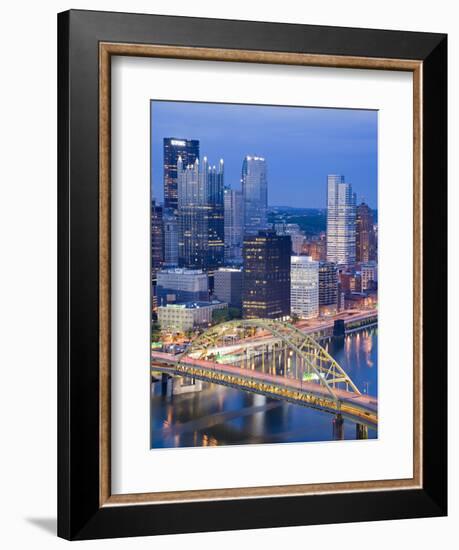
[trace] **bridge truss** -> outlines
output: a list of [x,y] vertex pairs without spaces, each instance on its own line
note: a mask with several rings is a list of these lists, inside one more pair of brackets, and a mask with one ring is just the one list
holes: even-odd
[[245,319],[230,321],[211,327],[195,339],[187,350],[178,357],[179,363],[188,357],[195,359],[208,360],[214,361],[219,354],[219,350],[229,348],[238,348],[239,358],[235,360],[244,368],[244,360],[251,356],[258,355],[264,368],[265,357],[270,357],[274,362],[277,354],[282,353],[296,356],[296,377],[306,375],[307,379],[325,387],[333,400],[338,402],[339,398],[335,390],[341,388],[358,395],[362,394],[345,371],[327,351],[310,336],[302,332],[290,323],[266,319]]

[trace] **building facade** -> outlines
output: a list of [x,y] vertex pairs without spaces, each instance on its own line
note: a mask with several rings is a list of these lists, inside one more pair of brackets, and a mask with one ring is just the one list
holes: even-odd
[[243,274],[242,269],[232,268],[219,268],[214,274],[214,294],[217,299],[228,304],[230,307],[234,307],[240,309],[242,308],[242,296]]
[[192,164],[185,167],[180,156],[177,162],[178,186],[178,262],[180,267],[196,268],[210,270],[220,267],[224,262],[224,219],[223,186],[224,177],[223,160],[220,161],[218,166],[210,166],[205,156],[201,166],[198,159]]
[[362,291],[371,290],[375,290],[377,287],[377,279],[378,281],[377,272],[377,265],[375,261],[371,261],[369,262],[361,264],[361,283]]
[[251,235],[256,235],[258,231],[267,229],[268,188],[267,181],[267,168],[265,158],[257,156],[246,156],[243,161],[241,181],[242,185],[244,216],[244,234]]
[[156,296],[158,306],[163,306],[173,303],[200,301],[198,302],[209,301],[209,286],[207,273],[201,270],[178,268],[166,268],[158,271],[157,275]]
[[260,231],[255,235],[245,237],[243,247],[243,318],[258,318],[281,319],[290,315],[290,296],[291,242],[290,236],[279,236],[273,231]]
[[302,246],[302,254],[312,257],[315,261],[326,261],[326,233],[317,238],[313,238],[309,240],[305,239]]
[[329,262],[319,262],[319,311],[322,313],[332,313],[338,311],[338,277],[336,264]]
[[207,326],[212,323],[212,319],[213,311],[227,308],[227,304],[216,301],[211,302],[191,302],[180,304],[172,304],[158,307],[158,319],[161,329],[180,332],[185,332],[199,326]]
[[350,184],[344,181],[344,176],[340,175],[329,175],[327,182],[327,260],[334,263],[344,265],[351,265],[355,263],[356,259],[356,216],[355,197]]
[[178,266],[178,240],[179,236],[178,225],[178,216],[170,209],[169,209],[163,213],[163,223],[164,245],[164,267],[174,267]]
[[184,166],[194,163],[199,157],[199,141],[180,138],[174,138],[170,137],[163,140],[163,162],[164,170],[163,174],[164,196],[164,207],[169,208],[176,209],[178,204],[178,186],[177,163],[180,156]]
[[305,241],[305,237],[298,224],[292,223],[274,223],[274,229],[278,235],[288,235],[291,237],[292,245],[292,253],[298,255],[302,254],[303,246]]
[[236,190],[226,187],[224,190],[224,252],[225,263],[242,263],[243,226],[243,196],[242,191]]
[[308,256],[291,256],[291,313],[303,319],[309,319],[318,317],[319,313],[319,263]]
[[163,210],[161,206],[157,205],[153,199],[151,207],[151,262],[152,278],[154,279],[158,270],[162,267],[164,260],[164,255],[163,251],[164,247],[163,224]]
[[374,218],[373,213],[369,206],[362,202],[356,209],[356,262],[367,262],[376,260],[376,236],[374,228]]

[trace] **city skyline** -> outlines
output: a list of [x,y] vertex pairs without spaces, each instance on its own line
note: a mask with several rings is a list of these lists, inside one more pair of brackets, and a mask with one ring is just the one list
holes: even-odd
[[[377,369],[378,276],[376,191],[377,145],[377,112],[161,102],[157,110],[152,102],[152,176],[156,190],[151,203],[151,448],[375,438],[378,430]],[[368,203],[357,204],[357,196]]]
[[240,190],[244,157],[248,155],[262,156],[266,159],[268,175],[268,205],[310,208],[326,208],[326,194],[324,183],[329,174],[344,174],[357,196],[358,203],[364,200],[373,209],[377,209],[377,111],[364,110],[312,108],[227,104],[151,101],[151,177],[152,195],[159,203],[164,201],[163,139],[167,137],[199,141],[200,156],[225,161],[225,185]]

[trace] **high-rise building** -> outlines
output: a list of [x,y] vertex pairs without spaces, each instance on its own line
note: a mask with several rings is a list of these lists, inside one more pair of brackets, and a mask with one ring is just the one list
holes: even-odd
[[194,163],[199,157],[199,141],[180,138],[174,138],[170,137],[163,140],[163,154],[164,176],[164,204],[165,208],[177,209],[178,197],[177,162],[180,156],[184,166]]
[[356,262],[367,262],[376,260],[376,237],[374,227],[374,220],[373,213],[369,206],[363,202],[356,207]]
[[246,156],[243,161],[241,182],[242,186],[244,214],[244,234],[252,235],[256,235],[259,230],[265,230],[267,227],[267,209],[268,205],[267,180],[267,168],[265,158],[258,156]]
[[329,175],[327,182],[327,260],[339,264],[350,265],[355,263],[356,245],[356,233],[355,224],[356,218],[355,195],[352,191],[351,184],[345,182],[343,175]]
[[329,312],[330,313],[336,312],[338,308],[338,277],[336,265],[331,262],[319,262],[319,308],[321,312],[325,313]]
[[169,303],[180,303],[194,301],[209,301],[209,292],[208,275],[201,270],[194,269],[174,268],[165,268],[157,272],[157,278],[156,293],[158,306],[166,305]]
[[229,187],[225,187],[224,192],[224,242],[225,244],[224,255],[226,263],[242,263],[243,224],[243,198],[242,191],[232,189]]
[[228,304],[232,307],[241,308],[242,306],[242,296],[243,274],[242,269],[224,267],[217,270],[214,274],[214,294],[217,299]]
[[205,268],[214,269],[224,264],[224,160],[220,159],[218,166],[207,166],[207,159],[205,157],[202,168],[204,172],[207,169],[206,185],[207,191],[208,225],[208,250]]
[[296,315],[301,318],[306,319],[316,318],[319,314],[319,263],[313,260],[308,256],[291,256],[291,313]]
[[152,278],[154,278],[157,272],[162,266],[164,259],[163,246],[164,248],[163,233],[163,211],[162,207],[156,204],[154,199],[151,206],[151,262]]
[[223,160],[220,160],[218,167],[209,165],[206,157],[204,157],[201,167],[198,159],[192,164],[185,167],[180,156],[177,162],[178,196],[178,218],[179,226],[178,253],[179,267],[199,268],[211,270],[223,265],[224,261],[224,216],[223,193]]
[[290,236],[279,236],[273,231],[264,230],[255,235],[248,235],[244,238],[243,251],[243,318],[259,318],[280,319],[290,315],[290,284],[291,254],[291,241]]
[[377,265],[375,261],[369,261],[361,264],[361,291],[370,290],[375,290],[377,285]]
[[170,209],[163,211],[163,222],[164,244],[164,267],[171,267],[178,266],[178,216]]

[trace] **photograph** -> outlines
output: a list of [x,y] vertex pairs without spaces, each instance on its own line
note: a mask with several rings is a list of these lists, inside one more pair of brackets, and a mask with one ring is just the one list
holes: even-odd
[[378,110],[360,109],[150,100],[151,280],[150,449],[290,443],[378,439]]

